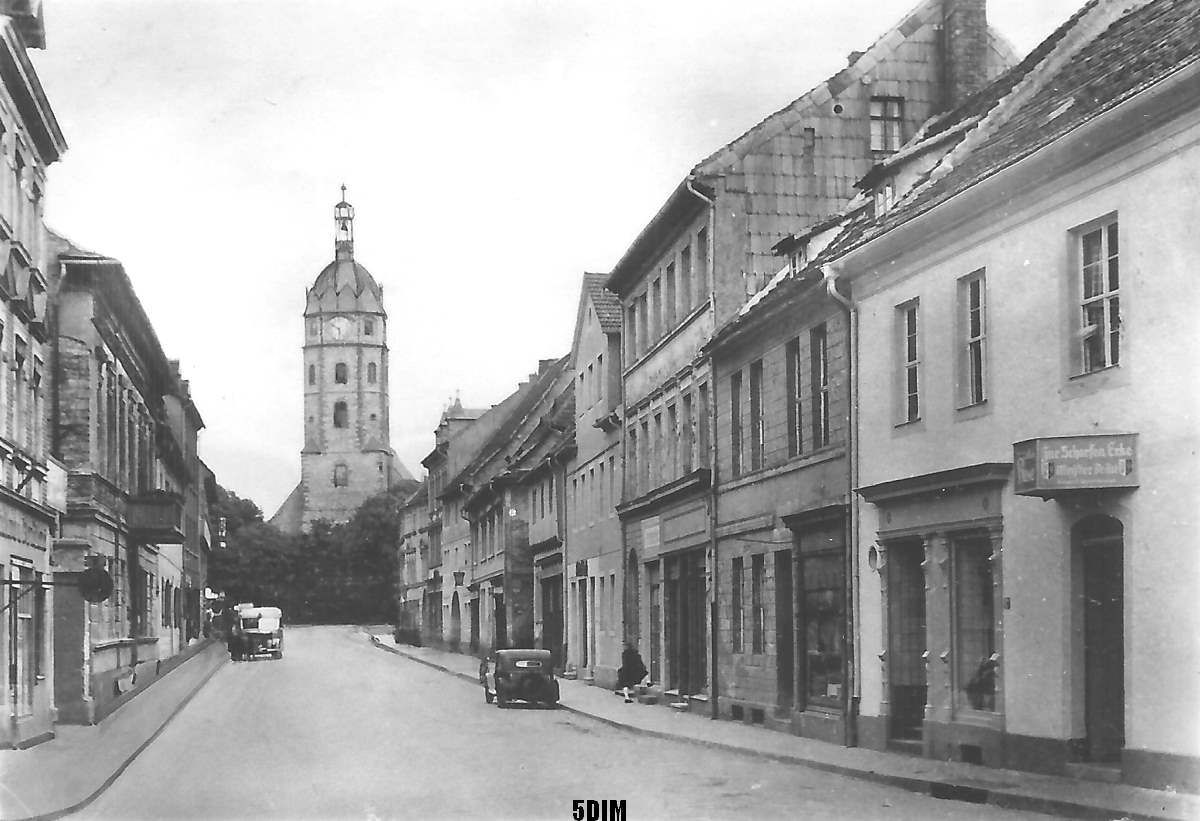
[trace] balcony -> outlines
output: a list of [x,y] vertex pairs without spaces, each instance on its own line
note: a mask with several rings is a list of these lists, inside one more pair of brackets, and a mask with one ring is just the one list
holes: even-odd
[[182,498],[175,494],[163,491],[155,491],[131,497],[128,504],[126,518],[132,541],[144,544],[183,544],[185,540],[183,521],[184,515]]

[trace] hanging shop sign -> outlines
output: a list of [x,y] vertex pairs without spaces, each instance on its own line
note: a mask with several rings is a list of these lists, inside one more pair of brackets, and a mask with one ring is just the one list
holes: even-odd
[[1049,497],[1062,491],[1137,487],[1139,483],[1137,471],[1137,434],[1110,434],[1035,438],[1014,444],[1014,491],[1021,495]]

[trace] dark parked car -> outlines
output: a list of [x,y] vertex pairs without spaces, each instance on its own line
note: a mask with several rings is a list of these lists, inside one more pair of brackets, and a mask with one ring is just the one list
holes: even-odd
[[485,660],[480,669],[480,677],[487,703],[495,703],[502,708],[511,701],[556,705],[559,700],[559,685],[553,674],[551,654],[548,650],[528,649],[509,649],[497,651]]

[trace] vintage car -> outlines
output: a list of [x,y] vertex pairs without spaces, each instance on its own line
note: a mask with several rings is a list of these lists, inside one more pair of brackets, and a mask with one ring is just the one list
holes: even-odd
[[551,654],[548,650],[532,649],[507,649],[496,651],[481,664],[480,679],[484,689],[485,701],[490,704],[494,702],[502,708],[512,701],[556,705],[559,700],[559,685],[553,674]]
[[247,660],[263,654],[275,659],[282,658],[283,650],[282,611],[276,607],[252,607],[242,608],[236,610],[236,623],[234,629],[234,659]]

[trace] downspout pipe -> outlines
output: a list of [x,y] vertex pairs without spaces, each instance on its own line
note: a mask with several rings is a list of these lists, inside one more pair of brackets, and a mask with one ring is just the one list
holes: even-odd
[[[717,531],[718,522],[717,491],[717,444],[718,438],[715,424],[717,404],[716,383],[711,355],[709,355],[709,405],[708,412],[710,485],[709,494],[709,564],[710,570],[708,627],[710,664],[709,683],[710,718],[716,720],[720,718],[719,699],[718,629],[719,625],[718,598],[719,566]],[[708,205],[708,221],[706,257],[708,268],[704,273],[706,284],[711,282],[713,286],[710,295],[711,309],[715,317],[716,290],[715,285],[715,231],[715,199],[703,194],[694,187],[694,177],[688,176],[685,180],[686,189]]]
[[846,552],[844,557],[846,630],[846,652],[843,659],[843,677],[846,695],[843,741],[845,747],[856,747],[858,743],[857,722],[861,693],[858,672],[860,668],[859,647],[856,637],[860,602],[858,575],[858,501],[855,493],[858,477],[858,447],[856,426],[858,419],[858,393],[856,359],[858,348],[858,315],[853,301],[838,290],[837,281],[839,271],[832,263],[820,267],[827,294],[844,309],[847,319],[847,346],[846,369],[849,391],[846,421],[847,453],[847,477],[846,502],[848,514],[846,528]]

